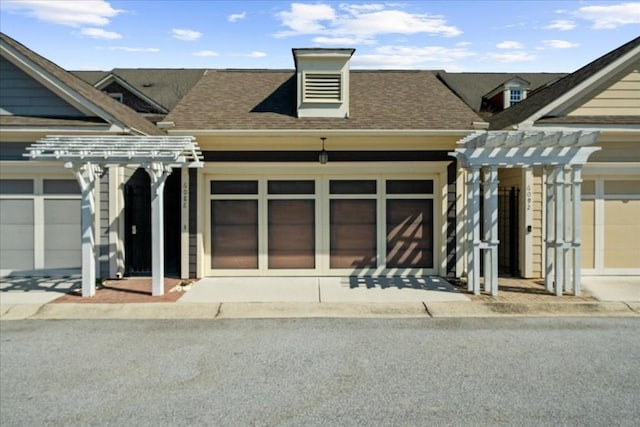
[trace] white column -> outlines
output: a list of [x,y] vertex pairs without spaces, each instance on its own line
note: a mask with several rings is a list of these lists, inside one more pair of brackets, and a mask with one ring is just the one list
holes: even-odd
[[573,184],[573,240],[572,244],[573,250],[573,292],[575,296],[579,296],[581,293],[581,185],[582,181],[581,174],[581,165],[574,165],[572,178]]
[[81,268],[82,276],[82,297],[91,297],[95,295],[96,289],[95,234],[94,236],[95,210],[95,187],[97,168],[89,162],[78,169],[73,170],[81,190],[81,242],[82,264]]
[[573,238],[573,211],[571,202],[573,189],[572,180],[572,173],[570,167],[564,167],[564,237],[565,243],[563,248],[564,264],[564,275],[563,279],[564,283],[564,291],[571,291],[572,286],[571,275],[572,257],[573,253],[571,245]]
[[557,166],[554,168],[555,186],[555,259],[555,291],[557,296],[562,296],[564,287],[563,281],[564,277],[564,253],[563,255],[564,242],[564,171],[562,166]]
[[548,292],[552,292],[553,288],[553,260],[554,231],[555,224],[554,213],[554,177],[553,168],[549,166],[545,168],[546,186],[546,196],[545,203],[546,207],[545,234],[546,238],[545,245],[545,287]]
[[153,163],[145,168],[151,178],[151,211],[152,253],[152,296],[160,296],[164,294],[164,211],[163,207],[164,195],[164,187],[167,177],[171,173],[171,169],[160,163]]
[[490,260],[490,267],[489,276],[485,271],[485,278],[488,277],[490,285],[489,290],[494,297],[498,292],[498,246],[499,242],[498,237],[498,167],[492,166],[488,174],[489,178],[488,183],[485,179],[485,192],[489,193],[489,211],[490,216],[488,237]]
[[468,245],[468,256],[467,260],[468,268],[467,276],[468,284],[468,290],[473,291],[476,295],[480,293],[479,257],[480,233],[479,190],[480,185],[479,181],[480,177],[479,168],[473,167],[468,170],[467,177],[467,229],[469,238]]
[[493,168],[486,167],[482,169],[483,173],[483,228],[483,234],[482,239],[485,247],[483,260],[484,262],[484,291],[490,293],[492,290],[492,279],[493,275],[492,270],[492,262],[493,252],[490,245],[492,224],[493,218],[492,206],[491,177],[491,171]]

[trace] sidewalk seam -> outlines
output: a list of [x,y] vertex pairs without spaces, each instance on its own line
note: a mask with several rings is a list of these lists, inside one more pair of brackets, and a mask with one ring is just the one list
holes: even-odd
[[223,303],[222,302],[218,304],[217,311],[215,315],[214,314],[214,319],[218,318],[221,312],[222,307]]

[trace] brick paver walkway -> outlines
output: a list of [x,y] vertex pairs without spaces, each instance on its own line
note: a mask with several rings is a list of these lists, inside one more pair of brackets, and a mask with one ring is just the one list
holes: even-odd
[[174,278],[166,278],[164,283],[165,293],[163,296],[152,296],[152,283],[151,278],[145,277],[135,277],[133,278],[125,278],[121,280],[106,280],[102,286],[98,286],[95,296],[90,298],[83,298],[80,291],[73,291],[53,301],[53,303],[137,303],[160,302],[175,302],[184,294],[181,292],[171,292],[171,289],[180,284],[182,280]]
[[469,297],[472,301],[491,302],[562,302],[564,303],[597,301],[592,296],[588,295],[583,291],[582,296],[577,297],[567,293],[561,297],[548,293],[545,288],[543,279],[527,279],[499,277],[498,282],[498,295],[495,297],[485,293],[479,295],[475,295],[467,290],[465,281],[451,281],[457,289]]

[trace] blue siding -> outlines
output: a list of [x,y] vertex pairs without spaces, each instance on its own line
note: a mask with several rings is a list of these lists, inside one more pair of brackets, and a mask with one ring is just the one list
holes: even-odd
[[84,117],[85,115],[28,75],[5,58],[0,56],[0,114],[11,115],[45,117]]

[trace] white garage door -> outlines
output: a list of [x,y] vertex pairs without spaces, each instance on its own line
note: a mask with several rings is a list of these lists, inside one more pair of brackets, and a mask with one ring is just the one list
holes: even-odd
[[61,275],[76,274],[80,272],[81,262],[80,233],[80,203],[78,186],[75,180],[61,179],[2,179],[0,183],[0,275]]
[[583,251],[582,266],[585,274],[640,274],[640,180],[598,178],[593,180],[585,179],[582,201],[582,239]]

